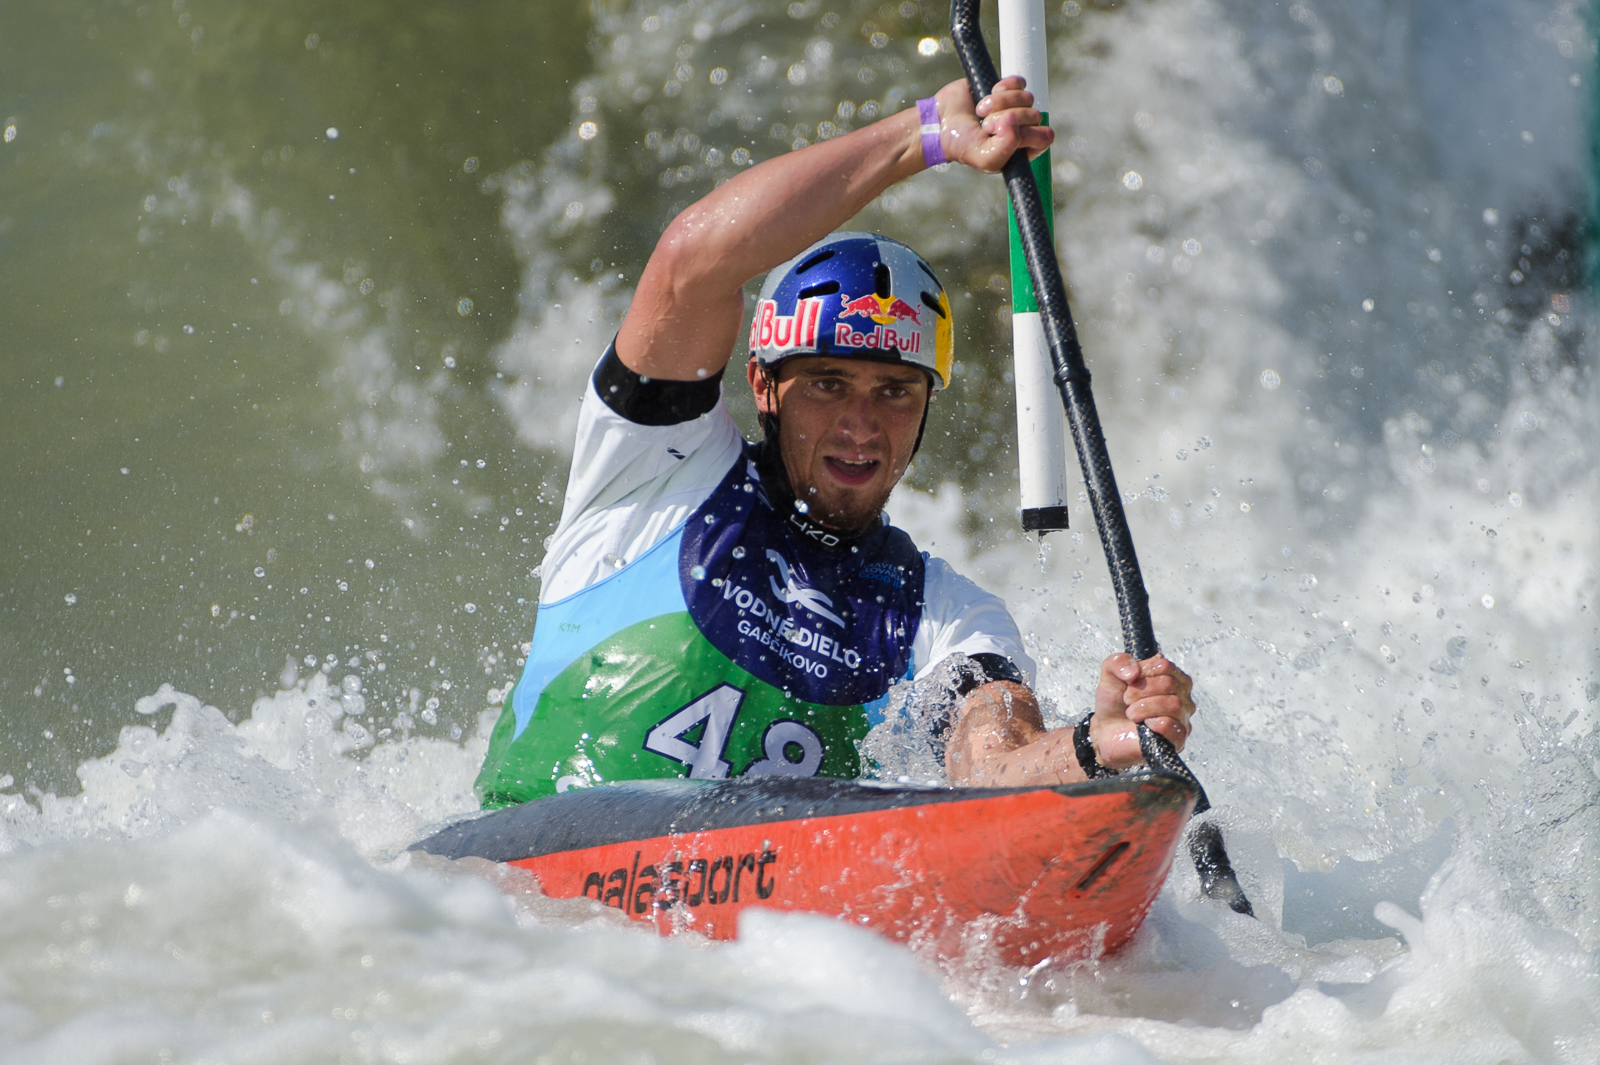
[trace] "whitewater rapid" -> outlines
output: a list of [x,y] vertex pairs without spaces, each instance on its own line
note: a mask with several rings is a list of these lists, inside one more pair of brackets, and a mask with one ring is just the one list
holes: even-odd
[[[807,916],[753,915],[733,945],[659,939],[585,903],[552,903],[516,875],[411,855],[421,833],[477,807],[470,787],[517,658],[534,577],[493,592],[516,635],[478,653],[482,670],[391,697],[428,671],[388,644],[396,622],[374,613],[361,651],[269,645],[260,654],[286,667],[261,697],[213,707],[176,678],[127,707],[115,747],[75,752],[82,792],[29,790],[0,769],[0,1060],[18,1062],[875,1061],[1152,1062],[1589,1062],[1600,1058],[1600,766],[1593,309],[1579,272],[1591,190],[1586,151],[1594,49],[1588,6],[1563,3],[1334,5],[1155,0],[1050,8],[1059,247],[1164,650],[1197,679],[1198,726],[1186,756],[1208,790],[1259,921],[1204,903],[1182,858],[1133,946],[1116,957],[1032,972],[924,959],[858,930]],[[481,176],[520,267],[515,317],[495,334],[483,410],[519,442],[528,509],[558,505],[577,393],[620,317],[651,239],[678,205],[753,159],[858,125],[956,76],[939,10],[911,5],[708,2],[595,6],[590,71],[571,86],[568,129],[537,159]],[[1048,712],[1062,722],[1088,704],[1097,661],[1121,639],[1104,564],[1081,498],[1070,531],[1034,544],[1018,534],[1006,357],[1003,201],[1000,183],[953,171],[924,174],[893,191],[854,224],[908,240],[940,269],[962,321],[957,384],[935,405],[927,447],[888,511],[917,541],[1008,601],[1028,638]],[[178,192],[250,252],[326,365],[338,450],[409,532],[448,541],[454,521],[428,505],[427,470],[465,480],[473,467],[449,446],[455,348],[417,356],[395,315],[361,310],[363,274],[306,259],[264,193],[242,179]],[[538,538],[497,501],[462,505],[531,539],[522,575],[538,563]],[[492,601],[481,589],[437,609],[442,626]]]

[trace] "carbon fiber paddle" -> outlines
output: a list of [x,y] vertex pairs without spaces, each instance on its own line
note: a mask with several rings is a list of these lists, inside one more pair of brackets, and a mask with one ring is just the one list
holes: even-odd
[[[1077,337],[1039,191],[1025,150],[1018,150],[1007,163],[1003,171],[1039,307],[1054,372],[1053,379],[1061,396],[1095,521],[1117,597],[1125,650],[1140,662],[1158,653],[1147,595],[1090,386],[1090,375]],[[1188,845],[1206,897],[1225,902],[1234,912],[1255,916],[1228,859],[1220,830],[1208,820],[1191,831]],[[951,0],[951,35],[975,102],[988,95],[999,78],[984,41],[979,23],[980,0]],[[1169,741],[1140,723],[1139,737],[1146,764],[1157,771],[1174,774],[1192,783],[1199,793],[1194,812],[1200,814],[1211,807],[1203,788]]]

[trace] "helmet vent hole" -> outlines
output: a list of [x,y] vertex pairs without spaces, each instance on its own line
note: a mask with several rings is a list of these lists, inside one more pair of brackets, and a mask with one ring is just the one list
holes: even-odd
[[946,317],[946,312],[935,295],[924,290],[921,294],[921,302],[925,305],[930,308],[941,318]]
[[929,278],[935,286],[940,286],[938,279],[926,262],[922,261],[919,257],[917,264]]
[[837,254],[834,249],[826,249],[809,258],[795,268],[794,274],[798,275],[804,273]]
[[830,280],[801,289],[796,298],[799,300],[828,295],[839,292],[841,287],[838,281]]
[[888,298],[891,294],[890,271],[888,265],[880,262],[874,267],[874,286],[876,295],[881,298]]

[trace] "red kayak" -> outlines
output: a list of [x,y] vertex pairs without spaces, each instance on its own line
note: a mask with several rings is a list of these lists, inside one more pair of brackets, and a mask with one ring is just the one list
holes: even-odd
[[668,934],[688,929],[719,940],[735,937],[738,915],[749,906],[834,916],[953,958],[982,943],[1007,964],[1030,967],[1047,958],[1069,960],[1113,952],[1127,942],[1142,921],[1165,878],[1197,794],[1189,782],[1154,773],[1053,787],[1010,789],[876,787],[851,781],[773,777],[728,781],[634,781],[577,790],[493,812],[443,830],[413,848],[449,858],[475,856],[529,869],[550,898],[592,898]]

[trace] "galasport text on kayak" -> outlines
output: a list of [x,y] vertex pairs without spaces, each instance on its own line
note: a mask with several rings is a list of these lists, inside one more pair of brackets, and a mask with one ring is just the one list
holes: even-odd
[[633,914],[645,914],[652,906],[665,911],[681,901],[691,907],[741,901],[741,892],[747,901],[752,888],[757,899],[766,900],[776,889],[776,876],[768,877],[768,867],[778,860],[778,852],[765,848],[760,854],[725,855],[711,859],[694,857],[685,862],[680,859],[640,866],[641,851],[636,851],[631,868],[619,867],[607,873],[593,871],[586,874],[582,894],[620,910],[631,904]]

